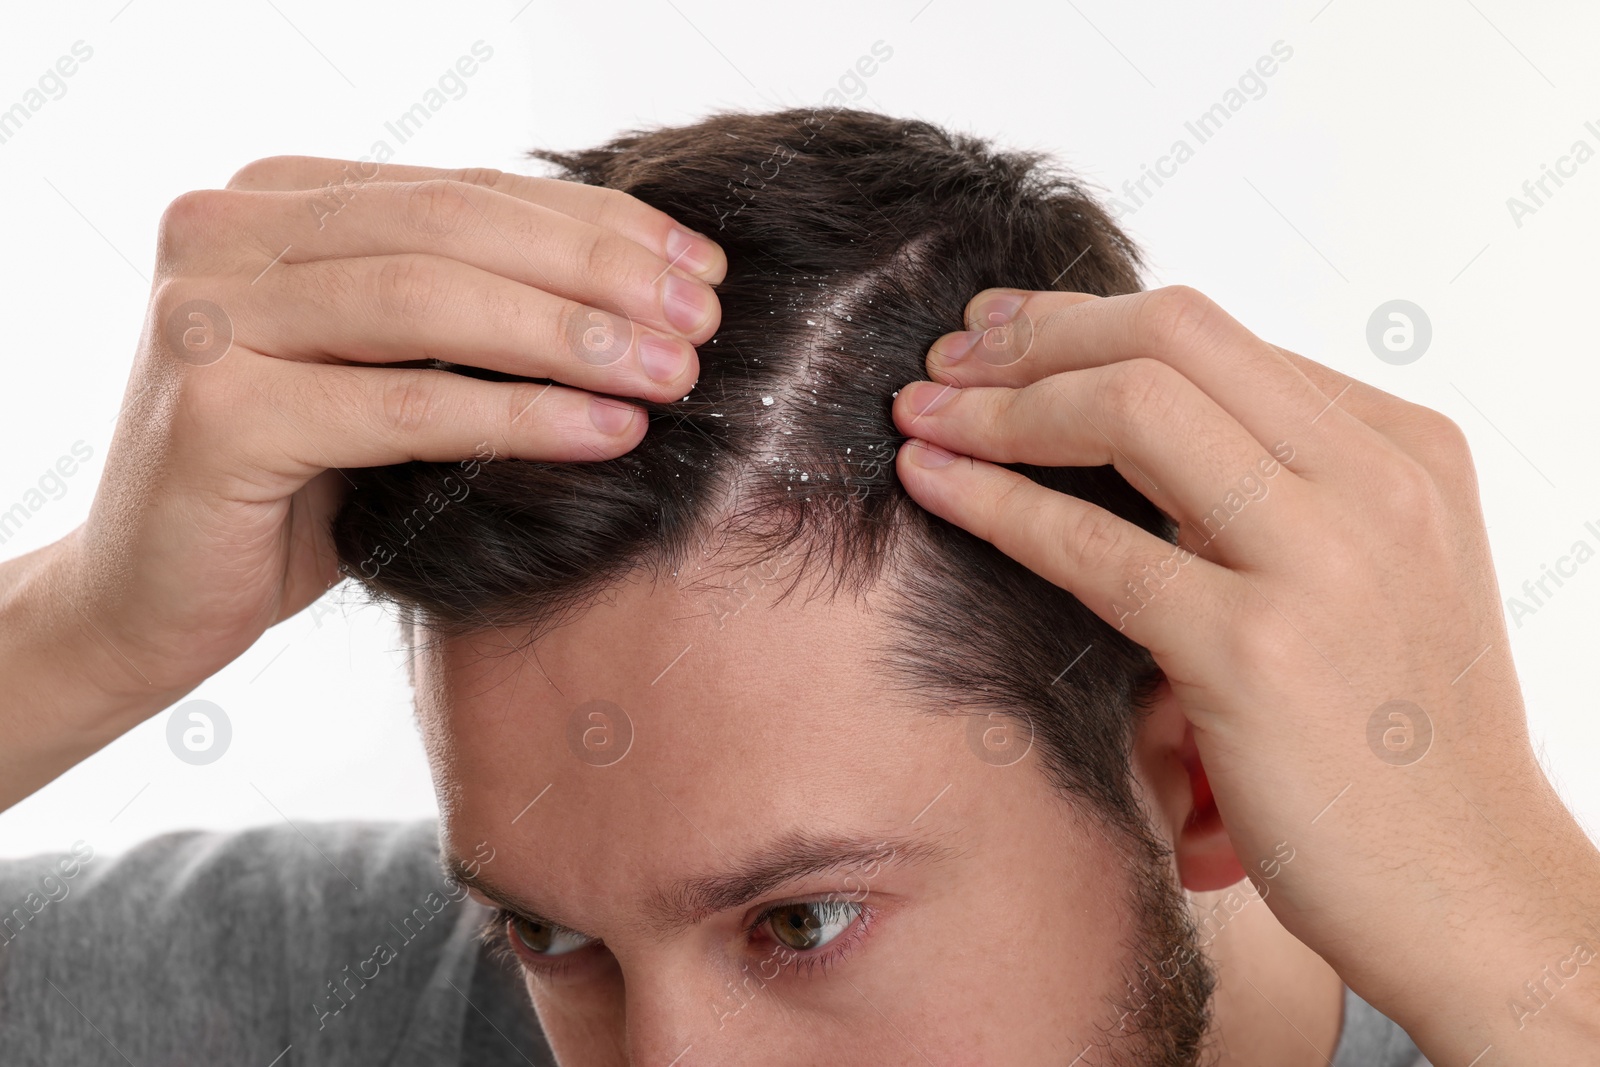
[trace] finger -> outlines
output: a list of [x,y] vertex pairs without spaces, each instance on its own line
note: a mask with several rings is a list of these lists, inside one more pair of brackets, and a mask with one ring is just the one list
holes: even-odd
[[[1286,538],[1305,490],[1304,483],[1281,464],[1293,454],[1271,455],[1231,417],[1179,372],[1156,360],[1141,359],[1053,375],[1020,388],[975,386],[961,389],[932,382],[915,383],[899,391],[891,412],[901,433],[938,444],[952,452],[997,463],[1024,463],[1042,466],[1113,466],[1127,481],[1183,527],[1183,544],[1209,559],[1234,562],[1271,557]],[[1270,508],[1263,503],[1270,494],[1278,499]],[[1248,506],[1248,521],[1239,519]]]
[[647,421],[642,408],[552,384],[483,381],[441,370],[361,367],[295,363],[241,350],[230,356],[225,374],[203,367],[187,383],[189,417],[197,422],[199,438],[220,443],[242,456],[246,468],[263,472],[258,489],[264,501],[279,500],[325,469],[390,465],[414,461],[445,462],[491,456],[564,462],[610,459],[629,451],[643,438]]
[[727,263],[720,246],[706,236],[675,222],[669,215],[622,191],[571,181],[511,174],[490,168],[437,168],[303,156],[278,156],[255,161],[234,174],[227,188],[266,191],[323,190],[323,196],[306,202],[307,218],[322,221],[356,199],[367,184],[374,181],[411,183],[442,179],[478,186],[549,208],[626,237],[685,271],[715,285],[725,278]]
[[927,458],[951,454],[914,438],[898,451],[896,473],[919,505],[983,539],[1050,582],[1070,592],[1101,619],[1152,651],[1165,669],[1190,677],[1202,675],[1207,649],[1196,646],[1195,633],[1205,626],[1222,626],[1241,600],[1240,585],[1227,569],[1179,548],[1094,504],[1047,489],[1019,473],[971,457],[957,457],[940,467],[923,466]]
[[[968,325],[1011,330],[1008,343],[986,349],[973,331],[946,335],[935,342],[927,359],[931,379],[963,385],[1019,385],[1059,372],[1141,358],[1156,359],[1173,367],[1198,386],[1268,449],[1284,442],[1293,447],[1297,458],[1290,466],[1298,472],[1316,468],[1314,457],[1327,456],[1335,445],[1343,450],[1375,443],[1356,429],[1360,421],[1337,407],[1329,409],[1326,396],[1272,346],[1258,338],[1204,296],[1186,287],[1169,288],[1105,298],[1048,292],[985,290],[968,305]],[[998,351],[1007,362],[997,361],[992,354]]]
[[450,258],[530,286],[617,313],[654,328],[678,333],[698,344],[707,341],[719,323],[716,293],[707,283],[682,272],[642,246],[607,229],[495,191],[455,182],[434,181],[408,184],[374,183],[351,201],[335,223],[314,227],[301,209],[317,195],[303,192],[265,193],[216,193],[200,213],[205,221],[240,235],[227,245],[256,245],[265,266],[246,270],[255,285],[292,265],[322,260],[422,253]]
[[687,340],[452,260],[422,254],[319,261],[289,266],[268,281],[236,287],[225,305],[241,345],[285,359],[324,362],[331,358],[368,363],[397,363],[432,358],[527,377],[551,378],[579,388],[668,402],[682,399],[692,388],[699,370],[695,352]]
[[[472,185],[437,180],[417,183],[379,183],[351,202],[336,224],[327,226],[284,255],[283,262],[421,252],[452,258],[532,287],[618,313],[654,328],[677,332],[699,344],[709,339],[718,324],[718,303],[711,285],[678,269],[647,248],[610,230],[545,206]],[[294,201],[306,194],[282,194]]]

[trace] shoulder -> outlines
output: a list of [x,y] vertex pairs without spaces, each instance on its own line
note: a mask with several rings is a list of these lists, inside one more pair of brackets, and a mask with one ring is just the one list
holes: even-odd
[[483,912],[445,877],[438,858],[437,825],[429,820],[405,823],[301,823],[224,833],[190,832],[162,835],[116,856],[101,856],[83,841],[59,854],[0,862],[0,1060],[7,1062],[99,1062],[112,1044],[136,1063],[181,1061],[267,1063],[293,1043],[299,1062],[400,1062],[376,1054],[401,1047],[408,1032],[426,1035],[428,1044],[459,1047],[462,1009],[450,983],[469,989],[480,957],[475,932]]

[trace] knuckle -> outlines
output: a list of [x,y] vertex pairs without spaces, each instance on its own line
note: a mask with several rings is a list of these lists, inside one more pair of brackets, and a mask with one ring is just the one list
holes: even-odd
[[1456,505],[1469,500],[1475,507],[1478,497],[1478,474],[1468,438],[1459,425],[1451,419],[1434,411],[1428,431],[1429,437],[1424,462],[1434,474],[1442,492]]
[[1430,432],[1444,447],[1466,453],[1470,452],[1467,436],[1459,424],[1447,416],[1431,409],[1427,409],[1428,413],[1426,424]]
[[155,323],[164,324],[179,307],[193,298],[193,288],[188,278],[171,276],[158,278],[153,290],[151,300],[151,317]]
[[211,279],[162,272],[157,274],[147,312],[146,331],[142,346],[155,360],[206,365],[217,361],[231,349],[234,325],[227,309],[214,302],[221,295],[211,288]]
[[985,540],[991,541],[1004,550],[1012,538],[1023,544],[1039,539],[1039,509],[1030,489],[1037,490],[1037,484],[1020,475],[1009,479],[994,499],[994,506],[988,516],[989,528],[977,531]]
[[1416,424],[1416,438],[1426,457],[1447,467],[1459,469],[1471,467],[1471,454],[1469,442],[1463,430],[1455,421],[1435,410],[1418,406],[1413,413],[1412,421]]
[[1177,285],[1150,291],[1141,303],[1136,317],[1140,340],[1152,351],[1178,351],[1196,345],[1211,328],[1220,309],[1208,297],[1189,286]]
[[186,192],[175,198],[164,211],[158,226],[158,247],[161,259],[183,255],[216,231],[227,212],[232,194],[222,190],[204,189]]
[[486,188],[497,191],[510,184],[507,174],[501,170],[485,167],[465,167],[445,171],[441,177],[445,180]]
[[592,219],[595,224],[605,229],[624,233],[630,223],[642,220],[659,224],[664,228],[672,224],[670,217],[654,208],[645,205],[635,197],[621,190],[595,186],[594,190],[595,202]]
[[574,418],[582,418],[585,430],[590,429],[586,416],[588,406],[575,391],[565,389],[552,383],[508,383],[503,390],[504,407],[501,411],[502,420],[499,428],[507,432],[516,429],[525,416],[528,423],[548,420],[551,416],[551,409],[565,407]]
[[537,337],[540,326],[534,306],[530,305],[520,289],[493,287],[471,290],[470,297],[472,303],[470,317],[482,325],[489,335],[501,337]]
[[600,231],[589,239],[580,254],[581,260],[580,266],[585,278],[610,279],[623,272],[626,257],[621,239],[615,238],[605,231]]
[[632,194],[622,190],[599,186],[585,187],[592,192],[594,199],[587,216],[590,222],[604,230],[621,234],[665,232],[678,226],[676,220],[665,212],[645,203]]
[[1401,452],[1386,466],[1383,476],[1383,494],[1391,514],[1402,518],[1419,519],[1426,517],[1434,510],[1438,497],[1436,483],[1433,476],[1421,463]]
[[417,182],[410,186],[404,203],[411,223],[417,231],[430,236],[439,236],[460,229],[472,210],[462,184],[445,178]]
[[1037,450],[1041,427],[1051,427],[1057,416],[1054,407],[1058,395],[1047,378],[1018,389],[973,393],[957,388],[941,413],[959,419],[977,439],[992,443],[998,450],[999,462],[1030,462],[1019,458]]
[[573,301],[563,301],[557,315],[555,336],[545,340],[561,355],[582,355],[589,342],[593,341],[597,350],[609,350],[615,336],[610,331],[613,320],[606,318],[603,312],[597,312],[580,303]]
[[436,379],[430,375],[401,371],[384,373],[385,380],[379,391],[379,409],[386,426],[401,435],[414,433],[427,426],[436,416],[440,402]]
[[304,157],[288,155],[277,155],[254,160],[237,170],[229,180],[226,187],[231,190],[238,189],[254,189],[262,186],[274,187],[278,184],[277,180],[286,174],[295,172],[303,161]]
[[1165,364],[1153,359],[1137,358],[1110,365],[1101,377],[1097,390],[1096,406],[1115,414],[1126,424],[1164,418],[1176,396],[1174,377],[1177,373]]
[[1112,565],[1124,570],[1122,520],[1112,513],[1095,505],[1079,509],[1076,516],[1068,521],[1062,533],[1068,558],[1075,560],[1078,568],[1084,573],[1100,571]]
[[598,205],[596,216],[604,220],[637,217],[641,214],[656,217],[661,221],[671,223],[671,216],[645,203],[632,194],[624,190],[605,186],[585,186],[586,195],[592,196]]
[[1236,607],[1221,635],[1224,660],[1238,668],[1261,672],[1265,676],[1275,676],[1299,669],[1287,661],[1293,654],[1289,638],[1300,640],[1291,633],[1286,633],[1283,623],[1269,608],[1247,602]]
[[416,326],[429,317],[444,298],[445,285],[439,273],[426,256],[406,254],[389,257],[377,268],[374,284],[373,301],[378,314],[406,326]]

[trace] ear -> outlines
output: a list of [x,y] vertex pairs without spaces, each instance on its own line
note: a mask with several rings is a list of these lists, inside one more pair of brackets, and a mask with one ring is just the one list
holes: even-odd
[[1134,741],[1134,763],[1154,809],[1153,814],[1171,839],[1181,884],[1195,893],[1233,886],[1246,876],[1216,805],[1194,741],[1192,725],[1186,720],[1167,680],[1162,677]]

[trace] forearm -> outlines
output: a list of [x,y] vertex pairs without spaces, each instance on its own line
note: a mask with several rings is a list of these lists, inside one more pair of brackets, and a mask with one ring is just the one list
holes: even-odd
[[159,692],[119,655],[114,643],[94,619],[93,606],[78,591],[73,560],[78,540],[73,535],[23,556],[0,563],[0,733],[0,811],[13,805],[166,705],[179,694]]
[[[1535,765],[1538,782],[1504,792],[1497,804],[1488,791],[1474,797],[1467,812],[1478,829],[1473,847],[1442,861],[1441,866],[1469,868],[1457,884],[1471,892],[1453,896],[1452,901],[1417,899],[1412,922],[1417,938],[1392,969],[1395,979],[1375,1005],[1402,1024],[1434,1065],[1509,1065],[1589,1062],[1600,1047],[1600,854]],[[1407,910],[1397,893],[1395,912]]]

